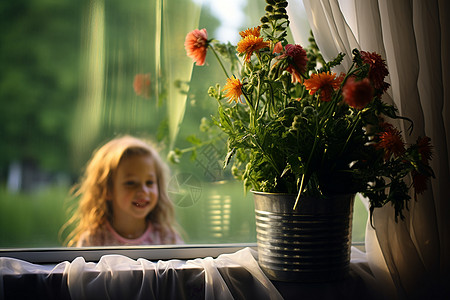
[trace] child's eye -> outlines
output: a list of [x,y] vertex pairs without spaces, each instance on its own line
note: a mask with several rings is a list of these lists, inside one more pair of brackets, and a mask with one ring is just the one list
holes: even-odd
[[123,184],[126,186],[134,186],[136,183],[133,181],[127,181]]
[[147,186],[151,186],[155,183],[154,182],[153,180],[150,180],[146,181],[146,183]]

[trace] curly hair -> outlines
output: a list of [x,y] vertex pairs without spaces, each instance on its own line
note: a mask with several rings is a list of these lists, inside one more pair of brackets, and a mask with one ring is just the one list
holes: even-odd
[[79,199],[78,206],[75,212],[63,227],[62,231],[73,226],[74,228],[67,237],[65,243],[68,246],[74,246],[87,231],[90,235],[94,235],[103,230],[103,226],[110,220],[112,213],[111,206],[107,200],[113,188],[113,179],[119,165],[124,158],[136,155],[150,155],[154,161],[157,178],[157,182],[159,193],[159,197],[155,208],[151,211],[147,217],[158,231],[164,243],[174,243],[173,238],[177,232],[175,228],[176,224],[173,204],[168,195],[167,188],[167,181],[169,173],[168,167],[162,160],[157,151],[148,143],[138,138],[127,135],[115,138],[96,150],[89,161],[79,183],[74,186],[71,191],[72,196]]

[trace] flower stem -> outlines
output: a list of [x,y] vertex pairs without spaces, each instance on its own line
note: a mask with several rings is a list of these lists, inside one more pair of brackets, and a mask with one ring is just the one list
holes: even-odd
[[342,155],[346,148],[348,143],[350,140],[353,134],[356,129],[357,125],[358,125],[361,118],[360,118],[362,111],[359,111],[356,117],[356,119],[351,131],[341,151],[340,155]]
[[214,47],[211,46],[211,45],[207,46],[211,49],[219,63],[227,78],[231,78],[230,77],[227,72],[220,58],[214,48]]
[[316,116],[316,127],[314,143],[311,151],[310,152],[307,163],[306,162],[305,172],[303,173],[301,183],[293,209],[295,210],[303,190],[303,187],[306,174],[308,171],[309,165],[311,161],[313,155],[315,151],[315,149],[317,145],[318,139],[319,123]]

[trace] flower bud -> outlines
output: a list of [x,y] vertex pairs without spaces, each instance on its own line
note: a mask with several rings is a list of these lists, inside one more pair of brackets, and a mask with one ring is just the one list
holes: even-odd
[[293,120],[293,121],[291,125],[291,129],[294,130],[294,131],[299,129],[300,127],[300,125],[301,117],[296,115]]
[[168,161],[172,162],[170,163],[178,164],[180,161],[179,157],[176,153],[176,151],[173,151],[173,150],[169,152],[167,157]]
[[261,17],[260,21],[262,22],[260,23],[264,23],[262,24],[267,23],[269,22],[269,20],[267,16],[262,16],[264,17]]
[[269,12],[273,12],[274,10],[274,9],[272,5],[268,5],[265,7],[265,11]]
[[217,93],[214,87],[210,86],[208,90],[208,95],[211,97],[215,97],[215,96]]
[[269,19],[275,20],[279,20],[287,18],[287,15],[285,14],[276,14],[269,16]]

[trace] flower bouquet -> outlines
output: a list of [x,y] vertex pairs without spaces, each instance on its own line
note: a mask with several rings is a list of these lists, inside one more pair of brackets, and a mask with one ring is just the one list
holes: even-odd
[[[390,86],[385,80],[388,72],[385,62],[379,54],[353,49],[353,64],[346,73],[336,74],[332,69],[342,62],[344,55],[339,53],[333,61],[324,61],[312,37],[308,47],[288,43],[287,38],[289,22],[286,10],[288,3],[284,0],[267,0],[266,12],[259,26],[240,32],[241,39],[235,47],[208,38],[206,29],[195,30],[187,34],[185,44],[186,53],[200,66],[205,64],[206,55],[210,50],[216,56],[227,78],[224,86],[209,87],[208,94],[218,102],[217,115],[212,118],[213,124],[227,135],[228,153],[224,159],[224,166],[231,165],[232,174],[243,181],[245,188],[265,192],[298,194],[296,205],[301,195],[320,197],[339,194],[360,193],[369,199],[371,215],[375,208],[390,203],[395,207],[395,217],[405,218],[402,213],[411,197],[409,191],[412,185],[415,195],[425,192],[429,178],[434,176],[429,164],[432,154],[432,148],[429,137],[419,137],[414,145],[406,145],[402,138],[401,131],[391,124],[393,119],[400,119],[410,125],[407,131],[413,131],[412,120],[399,116],[396,107],[383,102],[383,95]],[[228,61],[230,68],[226,68],[223,61]]]

